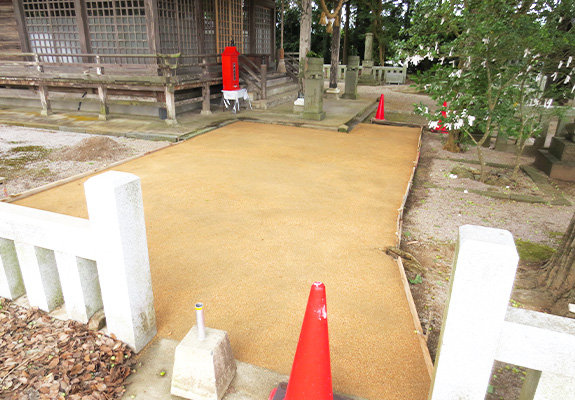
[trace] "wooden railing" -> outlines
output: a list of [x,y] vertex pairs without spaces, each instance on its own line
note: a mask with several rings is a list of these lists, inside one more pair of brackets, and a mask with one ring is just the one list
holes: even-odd
[[248,84],[248,90],[256,92],[262,100],[267,99],[267,70],[269,62],[269,55],[257,54],[243,54],[239,56],[240,77]]
[[299,71],[299,53],[295,52],[284,52],[284,57],[286,72],[289,77],[296,82],[298,81]]
[[106,94],[109,89],[124,93],[120,102],[126,102],[124,97],[128,95],[136,99],[131,101],[129,105],[148,105],[152,103],[167,110],[167,123],[176,123],[175,109],[177,104],[173,92],[202,86],[203,98],[182,100],[187,103],[202,101],[209,106],[209,85],[221,83],[221,67],[219,54],[184,55],[178,54],[111,54],[25,53],[0,53],[0,85],[16,87],[37,87],[42,107],[42,114],[47,115],[52,112],[47,88],[72,88],[77,90],[98,89],[98,100],[101,104],[100,119],[107,120],[108,103],[116,101]]

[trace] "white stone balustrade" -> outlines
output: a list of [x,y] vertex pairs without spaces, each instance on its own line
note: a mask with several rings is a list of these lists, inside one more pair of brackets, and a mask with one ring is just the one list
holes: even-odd
[[85,324],[96,311],[104,308],[108,331],[129,345],[138,353],[156,334],[156,324],[140,180],[136,175],[120,172],[110,171],[89,179],[85,184],[86,197],[90,216],[89,220],[29,208],[12,204],[0,203],[0,296],[13,300],[26,293],[30,305],[49,312],[65,303],[68,318]]
[[575,391],[575,320],[508,306],[518,259],[512,236],[508,231],[467,225],[460,227],[458,245],[451,277],[450,295],[446,307],[432,384],[428,398],[432,400],[457,399],[484,400],[494,360],[530,368],[519,400],[571,400]]
[[[389,83],[404,84],[407,73],[407,66],[388,67],[380,66],[375,66],[371,68],[375,81]],[[337,81],[344,81],[346,76],[346,65],[338,65],[337,72]],[[331,72],[331,64],[323,64],[324,79],[329,80]],[[363,69],[363,66],[359,66],[360,73]]]

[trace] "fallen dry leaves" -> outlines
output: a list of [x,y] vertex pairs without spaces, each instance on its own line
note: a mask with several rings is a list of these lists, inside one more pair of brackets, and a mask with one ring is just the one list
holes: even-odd
[[64,321],[56,320],[38,309],[29,309],[17,306],[7,300],[0,298],[0,398],[7,400],[42,400],[46,399],[99,400],[119,399],[125,390],[123,384],[130,371],[132,352],[127,345],[113,337],[89,330],[82,324],[72,321]]

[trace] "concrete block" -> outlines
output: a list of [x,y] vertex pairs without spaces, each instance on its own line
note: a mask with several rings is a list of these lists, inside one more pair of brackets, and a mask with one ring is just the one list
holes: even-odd
[[86,199],[96,253],[97,266],[108,330],[133,348],[138,353],[157,333],[149,259],[141,187],[139,178],[132,174],[114,171],[110,171],[91,178],[85,182]]
[[554,374],[546,372],[542,372],[538,384],[533,400],[569,400],[573,399],[575,391],[575,380],[571,377]]
[[17,298],[25,293],[25,289],[19,265],[15,247],[13,241],[1,238],[0,239],[0,296],[12,300]]
[[505,322],[501,333],[496,355],[496,359],[503,362],[522,366],[537,371],[568,376],[575,378],[575,327],[575,320],[548,314],[527,310],[509,307],[505,318]]
[[49,312],[63,304],[63,299],[54,252],[50,250],[23,243],[15,242],[15,246],[30,306]]
[[63,295],[66,306],[67,318],[86,324],[94,313],[102,308],[103,306],[97,270],[96,262],[61,252],[55,252],[55,256],[58,268]]
[[452,274],[449,301],[447,302],[429,399],[436,400],[455,399],[484,400],[512,288],[518,260],[518,256],[511,233],[505,230],[466,225],[459,228],[459,239]]
[[194,326],[176,348],[171,390],[171,394],[193,400],[220,400],[224,395],[236,372],[236,364],[233,356],[229,339],[225,331],[207,328],[205,340],[198,341],[197,326]]

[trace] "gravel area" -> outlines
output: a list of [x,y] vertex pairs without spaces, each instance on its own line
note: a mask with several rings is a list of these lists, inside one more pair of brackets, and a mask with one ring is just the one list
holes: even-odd
[[169,145],[165,142],[158,142],[118,137],[112,137],[62,131],[54,131],[13,126],[0,125],[0,176],[6,178],[4,185],[6,191],[0,192],[0,199],[6,195],[13,196],[49,183],[87,172],[97,170],[124,159],[144,154]]

